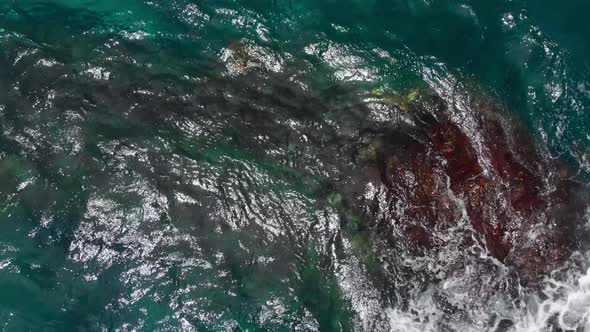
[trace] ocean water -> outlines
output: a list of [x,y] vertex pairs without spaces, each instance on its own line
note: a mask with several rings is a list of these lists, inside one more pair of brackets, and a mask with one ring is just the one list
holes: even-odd
[[[402,121],[405,105],[427,90],[454,104],[456,116],[472,114],[468,100],[487,97],[524,125],[548,159],[563,160],[583,185],[590,184],[590,55],[590,2],[582,0],[550,1],[318,0],[126,0],[1,0],[0,7],[0,321],[3,331],[584,331],[590,331],[590,274],[586,242],[564,263],[532,288],[512,279],[511,268],[484,254],[466,254],[455,247],[418,258],[399,248],[393,250],[365,232],[367,220],[350,202],[362,176],[353,151],[356,142],[364,140],[359,127],[387,128]],[[450,243],[469,228],[469,223],[459,220],[447,234]],[[437,277],[428,279],[417,273],[396,273],[399,265]]]

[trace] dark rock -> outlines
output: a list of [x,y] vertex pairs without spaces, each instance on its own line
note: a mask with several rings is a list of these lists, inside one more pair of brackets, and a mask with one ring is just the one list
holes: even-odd
[[412,108],[414,128],[398,128],[379,134],[373,147],[373,156],[367,163],[368,174],[378,174],[369,181],[384,185],[385,193],[367,202],[379,228],[386,232],[401,232],[408,246],[418,252],[423,252],[446,244],[437,235],[439,231],[452,226],[465,214],[482,243],[493,257],[515,269],[524,283],[534,282],[563,263],[576,248],[576,231],[585,209],[585,203],[581,197],[584,187],[574,180],[570,170],[563,162],[546,157],[526,128],[493,105],[487,104],[474,105],[481,111],[474,115],[475,128],[453,121],[440,98],[430,97]]

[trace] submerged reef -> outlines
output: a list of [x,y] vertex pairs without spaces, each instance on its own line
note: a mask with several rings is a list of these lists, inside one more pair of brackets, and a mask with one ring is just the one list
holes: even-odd
[[[365,130],[365,136],[370,137],[359,151],[360,165],[367,177],[366,190],[360,203],[373,235],[383,239],[392,246],[405,248],[416,255],[424,255],[450,245],[449,235],[462,238],[458,243],[453,239],[456,250],[465,250],[479,244],[491,256],[514,270],[523,284],[534,283],[563,264],[577,248],[582,232],[580,226],[586,207],[583,197],[586,190],[564,162],[550,157],[537,144],[525,126],[489,101],[478,101],[471,107],[476,111],[468,116],[457,116],[443,99],[433,94],[428,94],[410,105],[406,123],[389,129]],[[453,231],[459,222],[466,222],[472,232]]]

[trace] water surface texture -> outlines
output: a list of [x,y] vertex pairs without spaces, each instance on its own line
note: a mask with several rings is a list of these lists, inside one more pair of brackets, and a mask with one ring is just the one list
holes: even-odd
[[[386,219],[393,226],[381,227],[367,202],[383,202],[366,162],[384,151],[379,140],[401,126],[421,126],[414,116],[433,94],[445,102],[450,119],[479,119],[478,100],[494,105],[499,118],[515,123],[535,145],[540,165],[562,165],[545,169],[547,193],[552,191],[551,179],[567,177],[580,188],[590,185],[590,2],[583,0],[550,1],[318,0],[45,0],[2,0],[0,4],[0,322],[5,331],[590,331],[590,277],[586,242],[578,237],[571,251],[562,251],[555,264],[529,278],[517,268],[537,264],[533,246],[553,247],[552,237],[534,242],[535,234],[553,231],[550,221],[522,236],[533,248],[500,260],[473,225],[469,207],[446,186],[444,205],[452,205],[450,226],[434,226],[436,241],[446,245],[429,250],[412,247],[424,237],[406,238],[393,214],[413,208],[401,201]],[[477,147],[479,129],[465,120],[460,127]],[[585,214],[569,232],[581,234],[590,227]],[[520,146],[519,137],[508,134],[506,146]],[[475,148],[485,168],[486,154]],[[568,211],[560,211],[561,219],[571,219]],[[521,213],[507,216],[521,222]]]

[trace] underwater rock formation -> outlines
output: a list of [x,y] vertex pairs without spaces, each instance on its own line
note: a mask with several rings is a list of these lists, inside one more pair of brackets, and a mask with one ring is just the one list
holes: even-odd
[[410,110],[413,125],[403,126],[386,131],[372,132],[372,142],[364,149],[365,167],[370,179],[368,193],[365,197],[368,214],[381,234],[395,234],[387,239],[392,246],[399,246],[400,241],[406,242],[408,249],[418,254],[446,246],[446,238],[440,234],[462,220],[471,224],[474,236],[463,234],[465,247],[477,242],[487,249],[490,255],[516,271],[523,283],[534,282],[563,263],[576,248],[579,224],[585,210],[582,185],[576,181],[565,163],[548,157],[535,143],[525,127],[488,102],[479,102],[473,121],[458,120],[451,115],[445,102],[437,96],[422,97]]

